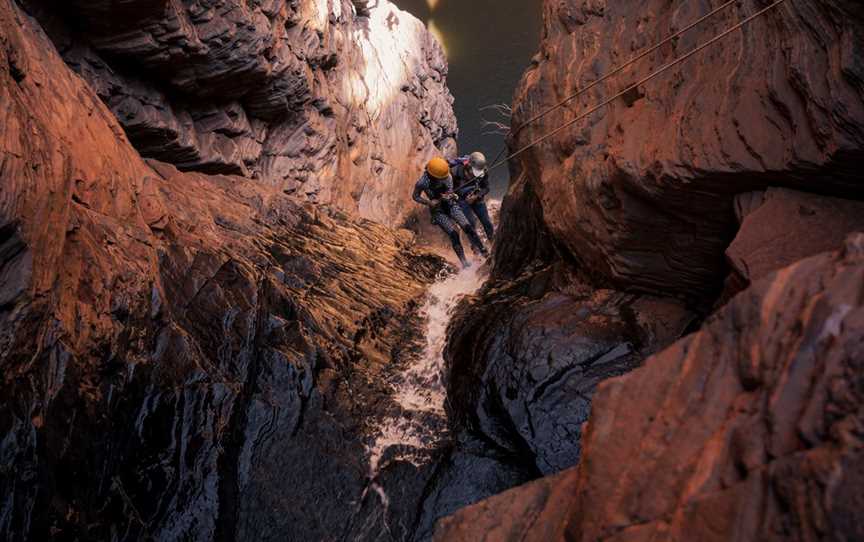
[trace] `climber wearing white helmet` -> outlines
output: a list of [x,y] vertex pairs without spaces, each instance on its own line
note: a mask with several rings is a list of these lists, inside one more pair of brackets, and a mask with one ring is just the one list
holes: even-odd
[[459,198],[459,205],[462,211],[473,227],[476,227],[476,222],[478,218],[486,234],[487,239],[492,242],[494,234],[494,229],[485,200],[489,192],[489,173],[485,156],[478,151],[468,155],[449,162],[451,175],[454,181],[455,191]]

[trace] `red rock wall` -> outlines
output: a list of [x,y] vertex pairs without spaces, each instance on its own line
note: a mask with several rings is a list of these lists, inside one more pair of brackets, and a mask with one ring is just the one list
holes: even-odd
[[335,205],[351,213],[395,225],[407,216],[405,201],[424,162],[434,154],[455,151],[456,124],[446,83],[447,64],[441,48],[422,23],[385,0],[371,6],[346,0],[321,0],[249,2],[214,0],[186,4],[149,0],[117,3],[77,0],[62,7],[36,0],[25,3],[40,18],[66,59],[91,85],[116,116],[141,155],[173,164],[184,170],[239,175],[256,180],[317,203]]
[[[597,281],[623,288],[695,297],[715,294],[724,276],[723,251],[736,231],[731,198],[737,193],[777,185],[844,196],[864,197],[859,168],[864,146],[864,36],[860,31],[864,15],[859,2],[837,0],[810,2],[792,0],[639,88],[638,92],[574,125],[518,159],[514,179],[523,171],[541,209],[542,222],[558,249],[590,271]],[[708,3],[569,1],[544,3],[544,37],[534,65],[526,72],[515,101],[514,126],[547,108],[721,4],[720,0]],[[636,81],[766,5],[763,1],[737,4],[516,135],[510,146],[518,149]],[[502,234],[505,255],[508,237],[517,238],[519,233]]]
[[[69,69],[37,22],[9,0],[0,1],[0,432],[0,540],[281,539],[288,534],[299,539],[358,538],[388,527],[407,538],[426,473],[411,471],[391,478],[391,483],[418,490],[384,512],[377,497],[367,499],[369,468],[365,446],[374,424],[393,404],[386,381],[418,346],[421,323],[417,310],[426,289],[441,269],[441,259],[415,250],[411,234],[368,221],[351,221],[346,213],[296,202],[277,187],[237,176],[181,172],[169,164],[142,159],[113,115],[84,80]],[[365,522],[352,520],[359,511],[376,519]]]
[[[546,477],[463,510],[438,525],[437,540],[800,540],[861,538],[861,524],[852,511],[861,505],[860,440],[862,397],[856,359],[861,358],[861,236],[851,237],[842,253],[832,255],[850,234],[864,230],[864,175],[859,168],[864,149],[864,12],[859,1],[787,1],[784,5],[511,162],[513,183],[503,204],[491,282],[457,312],[448,349],[451,419],[464,438],[477,438],[508,455],[508,461]],[[539,52],[523,79],[514,104],[515,127],[723,3],[567,0],[544,2],[544,35]],[[511,150],[522,148],[769,3],[744,1],[510,138]]]

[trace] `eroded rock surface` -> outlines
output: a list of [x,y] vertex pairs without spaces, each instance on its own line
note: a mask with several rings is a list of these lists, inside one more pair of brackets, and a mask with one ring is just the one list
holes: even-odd
[[[376,539],[385,532],[404,540],[415,522],[422,496],[407,491],[398,506],[388,508],[369,486],[368,445],[376,419],[393,406],[387,378],[422,347],[418,309],[426,289],[443,267],[440,258],[415,250],[411,234],[289,197],[281,188],[241,177],[178,171],[173,165],[141,158],[110,111],[83,80],[70,71],[36,21],[10,1],[0,0],[0,368],[0,538],[7,540],[87,539],[92,540],[286,540]],[[397,462],[394,487],[421,488],[429,474]],[[112,9],[117,3],[90,3],[93,9]],[[149,9],[161,2],[127,3]]]
[[[736,230],[733,196],[775,185],[848,197],[864,198],[859,169],[864,145],[864,33],[864,10],[855,0],[821,0],[817,2],[790,1],[640,87],[635,93],[562,131],[518,160],[516,176],[525,175],[542,224],[564,257],[580,262],[601,285],[700,299],[716,295],[725,276],[723,255]],[[569,0],[544,3],[544,40],[516,95],[513,123],[517,126],[723,3],[616,2]],[[518,149],[637,81],[765,6],[762,2],[748,1],[736,4],[555,112],[519,132],[511,144]],[[521,234],[502,230],[501,243],[507,245]]]
[[766,191],[746,193],[736,196],[735,207],[740,224],[739,231],[725,252],[732,268],[728,283],[733,286],[745,287],[755,280],[806,257],[829,251],[841,244],[849,232],[864,231],[864,202],[819,196],[781,188],[771,188]]
[[[817,533],[856,539],[859,527],[844,514],[856,499],[845,495],[830,512],[833,487],[822,491],[822,473],[833,471],[832,485],[858,487],[857,444],[842,436],[843,457],[819,465],[820,474],[798,482],[791,470],[776,474],[770,492],[765,477],[743,475],[741,465],[717,456],[721,431],[754,417],[780,415],[773,393],[788,393],[782,409],[801,414],[822,396],[819,378],[833,357],[851,375],[862,331],[838,316],[811,313],[810,296],[822,296],[837,313],[860,306],[860,292],[851,288],[860,262],[853,242],[841,258],[802,262],[793,280],[778,279],[768,292],[759,280],[804,258],[836,249],[850,233],[863,230],[864,178],[858,165],[864,153],[864,9],[852,0],[790,1],[587,118],[530,149],[510,164],[513,182],[503,205],[490,284],[458,312],[448,350],[451,417],[456,429],[509,456],[534,476],[553,475],[479,504],[439,524],[440,540],[553,540],[567,536],[580,540],[726,540],[770,538],[807,539]],[[544,1],[544,34],[541,47],[515,96],[513,126],[518,126],[723,3]],[[731,5],[707,22],[511,137],[510,148],[519,150],[768,4],[748,1]],[[767,366],[756,397],[732,397],[705,389],[707,374],[755,357]],[[784,355],[813,356],[810,330],[838,324],[842,345],[826,335],[811,387],[784,380],[802,378]],[[668,409],[679,414],[676,446],[664,440],[662,425],[640,434],[638,421]],[[836,451],[835,431],[821,429],[790,448],[796,454],[809,446]],[[682,351],[678,371],[703,371],[684,383],[673,370],[658,375],[651,364]],[[860,426],[861,393],[855,390],[844,416]],[[695,349],[693,337],[674,342],[704,325],[700,338],[711,345]],[[555,474],[578,463],[581,454],[581,478]],[[599,403],[590,399],[601,380],[609,383]],[[835,407],[819,403],[813,415],[832,416]],[[769,327],[778,311],[789,310],[779,323],[786,333]],[[724,414],[708,423],[698,408]],[[846,277],[830,286],[822,282],[841,273]],[[767,450],[765,468],[780,458]],[[756,305],[772,307],[764,312],[740,310]],[[759,507],[776,497],[776,511]],[[787,309],[777,296],[788,295],[793,304]],[[756,384],[741,380],[746,396]],[[682,384],[677,396],[663,386]],[[582,436],[586,419],[592,435]],[[810,495],[798,490],[812,482]]]
[[[465,510],[441,523],[436,537],[441,540],[786,540],[861,539],[864,535],[861,516],[862,494],[864,399],[864,233],[851,236],[840,252],[804,259],[761,280],[736,297],[699,331],[645,362],[645,367],[600,385],[585,440],[585,456],[579,467],[517,489]],[[481,538],[486,531],[495,537]]]
[[243,2],[234,0],[98,2],[77,0],[59,8],[49,1],[29,0],[25,3],[43,22],[70,65],[86,79],[112,111],[142,156],[171,163],[183,170],[242,175],[317,203],[330,204],[390,224],[398,224],[407,216],[403,202],[409,195],[415,176],[404,173],[417,170],[434,153],[455,151],[456,124],[446,83],[447,63],[441,48],[422,23],[385,0],[370,4],[345,0],[278,0]]
[[694,316],[679,302],[606,290],[593,290],[574,277],[561,275],[561,270],[556,267],[542,269],[486,292],[473,304],[464,305],[452,323],[452,331],[448,354],[450,420],[455,426],[508,452],[530,466],[531,471],[548,475],[575,465],[579,459],[581,426],[589,418],[591,394],[599,382],[637,367],[643,358],[679,337]]

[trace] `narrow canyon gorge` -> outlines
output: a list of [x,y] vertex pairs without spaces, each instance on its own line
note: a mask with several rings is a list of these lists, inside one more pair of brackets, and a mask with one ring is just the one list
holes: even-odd
[[[864,6],[857,0],[617,0],[542,0],[542,39],[514,94],[508,145],[510,185],[499,212],[492,258],[461,271],[411,193],[429,158],[462,154],[445,51],[424,23],[384,0],[0,0],[0,540],[579,541],[864,540],[864,197]],[[478,21],[483,40],[507,40]]]

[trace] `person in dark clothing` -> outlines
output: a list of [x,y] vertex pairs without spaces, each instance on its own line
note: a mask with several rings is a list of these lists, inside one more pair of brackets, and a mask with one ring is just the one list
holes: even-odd
[[460,227],[467,236],[475,252],[487,257],[488,253],[475,229],[463,213],[458,202],[458,198],[453,189],[453,179],[450,174],[448,162],[441,158],[435,158],[429,162],[426,171],[414,187],[413,199],[417,202],[430,208],[431,218],[432,223],[440,227],[449,237],[454,251],[458,257],[463,267],[470,267],[470,262],[466,259],[459,235]]
[[455,191],[459,197],[459,204],[460,208],[474,230],[479,219],[487,238],[492,243],[494,235],[494,229],[485,200],[490,190],[489,174],[485,156],[478,151],[469,155],[449,162],[451,174],[454,180]]

